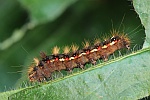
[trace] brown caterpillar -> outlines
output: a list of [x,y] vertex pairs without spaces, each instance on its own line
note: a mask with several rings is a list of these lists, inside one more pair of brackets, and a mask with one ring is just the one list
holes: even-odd
[[39,60],[36,58],[34,58],[34,60],[35,64],[31,65],[28,71],[28,77],[31,82],[36,81],[40,82],[44,81],[48,81],[52,77],[52,73],[56,71],[66,70],[67,71],[72,71],[73,68],[84,68],[85,64],[90,63],[91,63],[94,65],[95,65],[97,60],[100,59],[104,59],[102,60],[107,61],[109,56],[110,55],[114,53],[115,51],[120,49],[125,48],[129,49],[130,47],[130,39],[126,36],[128,35],[124,34],[119,35],[119,32],[113,31],[111,33],[113,36],[110,38],[102,42],[101,43],[99,39],[96,39],[93,45],[90,45],[90,43],[86,41],[85,41],[83,49],[78,50],[78,46],[73,45],[71,48],[72,50],[70,53],[70,48],[66,46],[64,49],[64,53],[63,54],[59,54],[59,49],[56,45],[53,50],[53,54],[48,56],[43,52],[40,53],[40,55],[42,59],[40,60]]

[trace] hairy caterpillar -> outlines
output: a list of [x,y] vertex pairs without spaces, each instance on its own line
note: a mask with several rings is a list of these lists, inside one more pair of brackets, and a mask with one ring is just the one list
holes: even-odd
[[[95,40],[93,45],[89,45],[91,44],[87,41],[84,42],[84,46],[83,49],[78,49],[78,46],[74,45],[71,46],[71,48],[69,48],[67,45],[64,49],[64,52],[61,54],[59,54],[59,49],[57,46],[53,48],[53,51],[52,55],[47,55],[43,52],[40,53],[41,59],[34,58],[34,62],[36,62],[32,65],[31,65],[28,71],[28,77],[31,82],[36,81],[40,82],[45,81],[47,81],[51,79],[52,75],[53,72],[58,71],[64,70],[68,71],[72,71],[73,68],[84,68],[85,64],[90,63],[91,63],[94,65],[95,65],[97,60],[100,59],[104,59],[102,60],[107,61],[109,56],[110,55],[114,53],[115,51],[120,49],[125,48],[129,49],[130,47],[130,40],[126,34],[119,34],[119,32],[115,31],[111,31],[112,37],[102,42],[98,39]],[[70,50],[71,49],[71,53]]]

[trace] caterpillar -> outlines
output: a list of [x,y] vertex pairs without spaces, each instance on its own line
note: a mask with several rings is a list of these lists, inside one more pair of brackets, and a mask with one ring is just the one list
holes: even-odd
[[130,49],[130,40],[128,36],[124,33],[120,34],[119,32],[114,30],[115,31],[111,31],[112,37],[107,39],[102,42],[101,43],[100,39],[95,39],[94,43],[92,45],[87,41],[84,42],[83,45],[84,43],[83,49],[77,49],[80,48],[76,45],[73,45],[69,48],[68,46],[64,47],[63,53],[59,54],[60,47],[59,49],[57,46],[53,48],[52,53],[51,55],[47,55],[43,52],[40,53],[41,59],[39,60],[38,58],[34,58],[34,64],[33,64],[29,67],[28,74],[29,81],[33,82],[38,81],[36,82],[41,82],[50,80],[52,77],[52,73],[54,73],[56,71],[60,71],[65,70],[70,72],[75,68],[79,68],[83,69],[86,64],[89,63],[93,64],[94,65],[96,64],[97,60],[101,59],[105,61],[107,61],[109,56],[110,55],[114,53],[117,50],[125,48]]

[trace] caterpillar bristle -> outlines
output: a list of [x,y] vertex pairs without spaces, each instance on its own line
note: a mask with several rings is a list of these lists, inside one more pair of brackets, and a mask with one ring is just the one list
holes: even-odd
[[65,46],[63,50],[64,55],[65,54],[67,54],[71,51],[70,50],[69,46]]
[[43,58],[45,58],[46,57],[46,53],[42,51],[40,53],[40,57]]
[[39,62],[39,59],[37,58],[35,58],[33,59],[36,66],[38,66]]
[[120,32],[114,29],[113,28],[110,32],[110,35],[115,36],[117,35],[118,36]]
[[59,53],[60,48],[56,46],[55,46],[52,51],[53,56],[54,55],[58,55]]
[[94,45],[100,44],[101,42],[99,38],[96,38],[94,41]]
[[31,65],[28,69],[28,73],[31,73],[33,70],[34,65]]
[[84,40],[84,42],[82,42],[83,46],[83,48],[88,48],[90,46],[90,42],[88,40]]
[[67,54],[71,51],[70,50],[69,46],[65,46],[63,50],[64,52],[64,54]]
[[110,35],[114,37],[117,36],[121,37],[122,38],[126,37],[129,38],[125,32],[121,32],[114,29],[110,31]]
[[71,48],[73,53],[75,53],[78,49],[80,47],[74,44],[71,46]]

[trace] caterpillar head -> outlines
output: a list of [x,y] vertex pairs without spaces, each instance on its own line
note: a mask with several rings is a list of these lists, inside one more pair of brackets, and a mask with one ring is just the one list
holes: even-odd
[[130,49],[130,41],[128,37],[124,35],[120,36],[114,36],[111,38],[111,42],[112,44],[115,43],[113,44],[117,43],[116,44],[118,48],[118,49],[125,48]]

